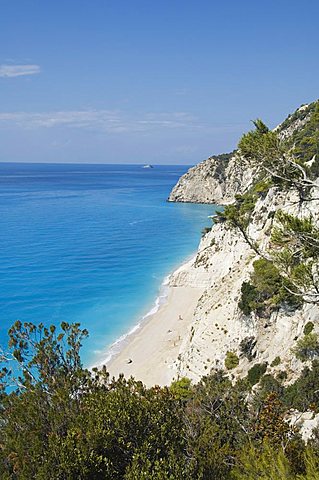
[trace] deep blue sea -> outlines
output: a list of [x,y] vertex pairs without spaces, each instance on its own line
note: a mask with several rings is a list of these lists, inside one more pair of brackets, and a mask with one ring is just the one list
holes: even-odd
[[212,225],[207,217],[214,212],[213,206],[167,203],[166,200],[172,187],[188,167],[184,166],[156,166],[152,169],[144,169],[139,165],[23,164],[1,163],[0,169],[0,343],[5,345],[7,328],[16,320],[58,324],[62,321],[77,322],[89,330],[90,336],[85,343],[83,357],[86,365],[97,363],[105,358],[108,347],[118,338],[130,330],[153,306],[164,278],[196,250],[203,227]]

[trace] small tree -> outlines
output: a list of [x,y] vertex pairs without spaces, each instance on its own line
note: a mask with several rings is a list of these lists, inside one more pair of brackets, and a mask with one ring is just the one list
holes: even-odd
[[[31,323],[16,322],[9,332],[9,343],[10,351],[6,358],[11,358],[15,365],[8,373],[7,378],[3,378],[4,387],[10,386],[11,390],[4,392],[1,398],[0,421],[0,462],[4,469],[0,478],[54,478],[60,478],[60,464],[61,447],[71,424],[75,424],[80,412],[81,398],[89,386],[89,372],[83,369],[79,353],[82,341],[88,334],[86,330],[81,330],[78,323],[71,325],[63,321],[60,332],[53,325],[48,328],[41,324],[37,326]],[[4,476],[10,472],[16,472],[13,477]]]
[[255,129],[243,135],[238,145],[239,149],[239,161],[243,162],[256,170],[256,173],[262,173],[266,176],[271,178],[274,184],[278,184],[287,188],[294,187],[298,190],[301,199],[305,200],[309,193],[309,189],[319,187],[311,177],[309,168],[294,156],[294,151],[284,139],[280,137],[277,131],[272,131],[258,118],[254,123]]
[[312,360],[319,356],[319,341],[317,333],[310,333],[305,335],[299,340],[297,342],[296,346],[292,350],[296,357],[300,360],[304,362],[308,360]]
[[290,285],[286,285],[286,290],[308,302],[316,304],[319,300],[319,285],[318,281],[319,275],[319,230],[312,217],[299,218],[279,210],[276,215],[276,227],[273,228],[271,239],[273,248],[271,253],[274,261],[283,276],[289,280]]
[[257,383],[258,383],[262,376],[266,372],[267,368],[267,363],[258,363],[249,369],[247,377],[249,382],[251,386],[253,386]]
[[238,366],[239,362],[239,359],[235,352],[231,351],[227,351],[225,361],[225,366],[227,370],[230,370]]
[[251,337],[246,337],[241,341],[239,346],[241,353],[242,356],[244,356],[250,361],[256,356],[256,352],[254,352],[257,342],[256,338],[253,336],[249,336]]
[[176,399],[183,400],[188,400],[191,396],[192,394],[191,381],[188,377],[184,377],[180,379],[173,382],[172,383],[170,387],[170,390],[173,395]]
[[310,321],[306,323],[303,330],[304,335],[308,335],[309,334],[313,331],[314,327],[314,326],[313,322]]

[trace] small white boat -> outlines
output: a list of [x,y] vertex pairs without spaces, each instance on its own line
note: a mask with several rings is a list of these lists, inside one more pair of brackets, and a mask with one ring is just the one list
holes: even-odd
[[149,164],[143,165],[142,169],[143,167],[144,169],[147,168],[154,168],[152,165]]

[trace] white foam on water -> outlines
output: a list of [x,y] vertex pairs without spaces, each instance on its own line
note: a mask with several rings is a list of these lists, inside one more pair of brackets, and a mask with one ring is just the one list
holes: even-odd
[[131,328],[128,332],[122,335],[114,342],[111,345],[107,350],[105,358],[96,365],[92,365],[89,369],[96,367],[100,367],[105,364],[109,363],[112,358],[119,353],[127,342],[129,337],[133,334],[140,329],[145,320],[149,317],[155,314],[159,309],[167,300],[169,289],[169,283],[170,275],[168,275],[163,281],[160,288],[160,292],[156,299],[154,304],[150,310],[140,319],[138,323]]

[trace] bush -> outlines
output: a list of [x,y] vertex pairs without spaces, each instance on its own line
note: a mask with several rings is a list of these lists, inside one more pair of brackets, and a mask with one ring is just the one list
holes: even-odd
[[278,356],[272,361],[271,366],[272,367],[274,367],[278,366],[281,362],[281,360],[280,356]]
[[308,321],[304,327],[303,331],[304,335],[308,335],[309,334],[313,331],[314,327],[314,326],[313,322],[309,321],[309,323]]
[[292,479],[291,470],[288,459],[284,454],[282,449],[270,447],[266,442],[259,449],[250,446],[241,450],[239,460],[240,460],[235,466],[233,473],[235,480],[252,480],[261,479],[284,480]]
[[314,333],[310,333],[302,337],[299,341],[298,339],[296,346],[292,350],[296,357],[298,359],[304,362],[308,360],[311,360],[319,356],[319,342],[318,335]]
[[252,337],[245,337],[240,343],[239,348],[240,350],[242,355],[244,356],[250,361],[257,355],[254,351],[257,341],[254,336],[250,336]]
[[255,407],[259,410],[260,406],[264,403],[265,399],[272,393],[275,393],[279,399],[282,397],[284,389],[280,382],[277,378],[269,374],[266,374],[261,377],[258,387],[258,392],[254,396],[254,403]]
[[235,204],[227,205],[224,210],[223,214],[226,220],[230,222],[233,226],[238,227],[242,229],[246,229],[248,225],[258,197],[257,195],[249,192],[242,195],[235,195],[236,202]]
[[235,353],[231,351],[227,351],[225,361],[225,368],[226,366],[227,370],[230,370],[238,366],[239,362],[239,358],[238,357]]
[[284,370],[282,370],[276,375],[276,379],[280,382],[282,382],[288,378],[288,375],[286,371]]
[[262,316],[269,316],[272,312],[285,303],[296,309],[299,305],[297,297],[289,293],[285,287],[288,282],[280,274],[274,263],[268,260],[262,258],[257,260],[253,264],[253,271],[250,278],[250,282],[243,282],[241,289],[241,298],[238,305],[245,315],[249,315],[253,311]]
[[215,216],[213,218],[213,222],[216,223],[222,223],[226,222],[227,219],[224,213],[224,210],[216,210],[215,212]]
[[245,315],[249,315],[254,309],[254,306],[256,302],[258,295],[258,293],[255,287],[248,282],[243,282],[243,283],[241,287],[241,298],[238,304],[239,307]]
[[262,258],[257,260],[253,264],[254,270],[251,277],[253,283],[258,291],[260,295],[260,300],[270,299],[279,292],[278,291],[282,286],[282,278],[278,270],[272,262],[268,260]]
[[175,398],[181,400],[186,400],[190,398],[192,394],[191,380],[186,377],[184,377],[180,379],[173,382],[169,388],[174,397]]
[[291,384],[285,389],[284,400],[285,405],[289,408],[294,408],[303,412],[310,409],[314,409],[317,413],[319,410],[319,364],[318,360],[313,360],[311,368],[307,367],[304,368],[299,378],[292,384]]
[[270,179],[263,179],[259,181],[253,186],[253,192],[255,193],[259,196],[264,198],[272,185],[272,183]]
[[247,377],[250,384],[252,386],[258,383],[262,376],[263,376],[267,369],[267,363],[261,363],[263,364],[256,363],[248,372],[248,373]]

